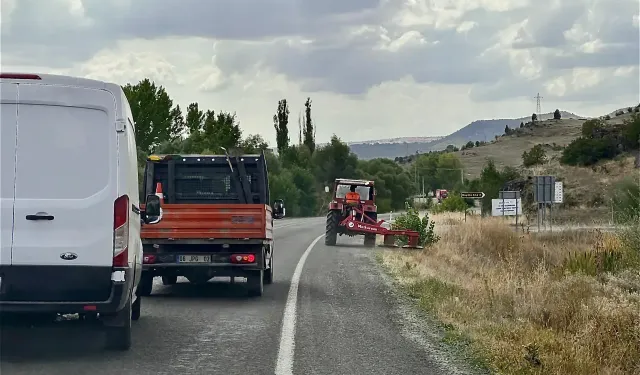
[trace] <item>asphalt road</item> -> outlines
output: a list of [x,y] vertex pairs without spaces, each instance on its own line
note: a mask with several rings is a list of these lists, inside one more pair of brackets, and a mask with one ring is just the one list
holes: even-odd
[[[361,240],[339,237],[339,247],[324,247],[324,218],[287,219],[276,222],[275,283],[266,287],[262,298],[247,298],[243,283],[212,280],[207,286],[195,287],[184,280],[173,286],[163,286],[157,277],[153,295],[144,299],[141,319],[134,323],[133,348],[126,354],[104,350],[104,337],[98,326],[75,320],[31,326],[1,325],[0,374],[5,375],[83,375],[198,374],[251,375],[255,374],[298,375],[450,374],[455,373],[420,341],[407,332],[407,327],[396,313],[395,301],[374,263],[372,250],[363,248]],[[309,246],[319,237],[314,247]]]

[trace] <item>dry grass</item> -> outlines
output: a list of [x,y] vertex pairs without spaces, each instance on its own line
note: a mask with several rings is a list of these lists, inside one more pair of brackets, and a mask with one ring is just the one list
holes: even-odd
[[[419,302],[420,306],[431,312],[457,334],[469,338],[475,351],[494,371],[504,374],[640,374],[640,273],[636,270],[621,271],[614,274],[597,271],[604,260],[611,258],[625,265],[630,259],[614,235],[597,232],[566,232],[538,235],[517,233],[500,219],[469,217],[466,223],[450,215],[434,215],[433,220],[440,224],[441,241],[435,246],[418,252],[391,250],[383,252],[383,263]],[[566,271],[575,267],[580,254],[593,255],[596,272],[591,275]]]

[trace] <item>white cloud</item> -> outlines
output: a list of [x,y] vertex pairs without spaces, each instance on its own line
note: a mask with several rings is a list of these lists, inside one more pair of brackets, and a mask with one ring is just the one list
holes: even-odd
[[534,96],[538,91],[545,96],[544,105],[592,117],[638,101],[638,6],[636,0],[577,0],[570,2],[555,0],[406,0],[402,1],[342,0],[221,0],[214,2],[189,0],[179,3],[167,0],[2,0],[2,69],[39,71],[79,75],[123,84],[149,78],[166,87],[170,95],[183,107],[196,100],[203,108],[236,112],[246,133],[259,133],[274,141],[271,119],[279,99],[288,98],[294,120],[308,95],[312,97],[319,141],[325,141],[334,133],[346,140],[448,134],[478,118],[521,117],[535,110]]

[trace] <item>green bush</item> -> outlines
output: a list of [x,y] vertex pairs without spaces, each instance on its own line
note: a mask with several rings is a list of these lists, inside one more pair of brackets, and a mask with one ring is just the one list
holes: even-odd
[[452,212],[464,212],[469,206],[464,199],[457,195],[451,195],[445,199],[439,204],[434,206],[432,210],[433,213]]
[[531,148],[528,152],[524,151],[522,155],[523,164],[526,168],[534,165],[543,164],[547,159],[546,152],[541,144],[537,144]]
[[624,123],[625,126],[623,132],[624,147],[628,150],[637,150],[640,146],[640,115],[636,114],[633,114],[630,119],[625,120]]
[[606,126],[605,122],[601,119],[591,119],[584,122],[581,129],[582,136],[585,138],[592,138],[594,133],[599,130],[605,127]]
[[572,273],[580,273],[592,276],[595,276],[603,273],[614,272],[618,271],[623,266],[622,262],[624,254],[620,252],[612,251],[588,251],[584,252],[571,252],[564,262],[563,268]]
[[599,139],[583,138],[581,137],[574,140],[563,150],[560,162],[565,165],[582,166],[588,166],[596,164],[598,161],[606,159],[612,159],[620,153],[620,152],[615,143],[612,139],[604,138]]
[[[392,229],[397,230],[404,229],[416,231],[420,234],[418,244],[421,246],[429,246],[438,242],[440,238],[435,232],[435,222],[429,220],[428,213],[421,219],[419,212],[414,208],[412,208],[407,202],[406,207],[406,212],[396,217],[392,225]],[[406,245],[409,239],[405,236],[398,236],[397,241],[399,245]]]
[[630,177],[619,183],[616,187],[613,198],[613,208],[615,221],[618,223],[636,223],[640,218],[640,185],[636,179]]

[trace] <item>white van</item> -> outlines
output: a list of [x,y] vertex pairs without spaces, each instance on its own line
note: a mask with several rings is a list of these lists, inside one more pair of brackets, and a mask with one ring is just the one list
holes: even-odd
[[[119,85],[86,79],[44,74],[0,73],[1,117],[0,151],[1,155],[0,178],[0,312],[27,313],[76,313],[97,316],[103,321],[107,331],[107,347],[128,351],[131,344],[131,321],[139,319],[141,300],[135,292],[141,275],[142,249],[140,234],[141,220],[148,220],[139,205],[138,170],[134,123],[128,101]],[[147,212],[155,223],[161,219],[157,197],[151,196]]]

